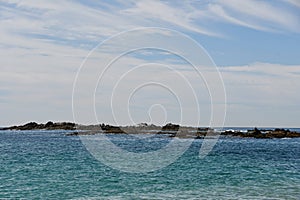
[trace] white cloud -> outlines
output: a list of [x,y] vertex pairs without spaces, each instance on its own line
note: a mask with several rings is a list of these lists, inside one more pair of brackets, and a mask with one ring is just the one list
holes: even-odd
[[284,0],[292,4],[293,5],[298,6],[296,7],[300,7],[300,1],[298,0]]
[[137,1],[134,7],[125,10],[124,13],[129,13],[130,15],[141,16],[143,20],[145,19],[156,22],[160,25],[164,25],[166,23],[194,32],[207,35],[216,36],[219,34],[214,32],[213,32],[204,27],[199,26],[195,21],[191,15],[193,11],[191,8],[186,6],[182,3],[177,7],[173,6],[170,4],[165,3],[161,1],[151,1],[148,0],[144,1]]
[[[230,22],[260,30],[266,29],[264,30],[292,31],[299,32],[300,30],[299,16],[295,13],[293,13],[289,10],[283,8],[279,8],[279,5],[275,6],[276,2],[273,4],[268,1],[246,0],[241,1],[237,0],[227,0],[225,1],[218,1],[218,5],[231,14],[224,15],[226,20]],[[224,11],[220,9],[218,10],[224,12]]]
[[256,63],[246,66],[241,66],[219,67],[224,80],[226,88],[228,101],[227,114],[228,119],[227,123],[228,125],[253,126],[297,126],[297,117],[300,113],[299,105],[300,97],[299,91],[300,85],[300,65],[285,65],[266,63]]
[[[276,31],[299,32],[299,15],[292,10],[281,9],[268,1],[237,1],[233,0],[221,1],[189,2],[175,1],[133,1],[123,2],[119,1],[108,4],[100,1],[94,2],[96,6],[91,6],[75,1],[62,1],[54,0],[50,1],[18,0],[0,0],[0,52],[1,56],[0,65],[0,97],[1,113],[12,113],[8,119],[1,118],[1,125],[25,120],[31,110],[43,108],[44,113],[35,111],[34,119],[46,119],[45,113],[50,113],[57,108],[63,110],[61,111],[48,116],[60,118],[54,115],[60,112],[61,118],[70,119],[70,113],[63,115],[64,110],[69,111],[73,80],[80,64],[91,48],[110,36],[124,30],[142,26],[159,26],[176,29],[180,31],[198,33],[209,36],[221,36],[226,33],[222,30],[218,29],[218,25],[224,22],[263,31]],[[271,64],[257,63],[248,67],[240,66],[222,68],[223,75],[228,84],[232,102],[249,103],[244,101],[243,95],[254,95],[258,100],[251,102],[255,105],[261,104],[265,105],[269,101],[282,106],[285,102],[283,97],[287,97],[286,103],[295,104],[299,99],[296,90],[299,85],[298,66],[284,66]],[[124,60],[124,65],[132,65],[144,61],[134,58]],[[182,70],[180,71],[195,82],[192,72]],[[299,5],[297,0],[287,0],[288,5]],[[116,55],[107,49],[108,58]],[[157,78],[164,78],[164,72],[158,74]],[[177,65],[179,69],[184,69],[184,65]],[[20,117],[16,117],[20,112],[25,113]],[[10,91],[2,95],[1,91]],[[43,107],[45,101],[48,106]]]
[[[283,9],[273,6],[270,2],[256,1],[237,1],[233,0],[219,1],[214,1],[202,3],[180,2],[148,1],[134,1],[126,3],[115,2],[110,4],[99,2],[93,7],[74,1],[42,1],[36,2],[31,0],[25,1],[9,0],[11,1],[2,1],[1,14],[1,26],[0,35],[6,34],[18,40],[23,40],[27,41],[39,39],[47,43],[54,43],[62,45],[76,45],[80,48],[90,48],[94,45],[113,34],[136,27],[143,26],[160,26],[198,33],[211,36],[219,36],[224,34],[222,30],[218,30],[218,23],[227,22],[246,27],[258,30],[267,31],[294,31],[299,32],[300,27],[299,22],[299,15],[289,10]],[[0,42],[6,44],[14,41],[1,37]]]

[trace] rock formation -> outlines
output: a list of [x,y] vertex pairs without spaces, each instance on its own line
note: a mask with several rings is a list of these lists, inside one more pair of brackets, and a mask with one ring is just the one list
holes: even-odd
[[144,123],[137,126],[114,126],[105,124],[93,125],[76,125],[75,123],[67,122],[57,122],[55,123],[50,121],[45,124],[39,124],[35,122],[31,122],[24,125],[1,128],[0,130],[79,130],[67,134],[70,135],[86,135],[103,133],[114,134],[122,134],[126,133],[131,134],[148,134],[146,133],[155,134],[165,134],[170,137],[189,138],[202,139],[206,136],[212,136],[217,135],[234,137],[251,138],[265,139],[276,138],[289,138],[300,137],[300,132],[291,131],[288,129],[269,129],[267,130],[255,128],[251,130],[244,132],[236,130],[232,130],[217,132],[210,128],[190,127],[181,126],[176,124],[169,123],[162,127],[153,125],[148,125]]
[[7,127],[3,128],[0,129],[1,130],[75,130],[76,128],[76,127],[75,123],[67,122],[62,122],[54,123],[50,121],[45,124],[39,124],[35,122],[30,122],[24,125]]

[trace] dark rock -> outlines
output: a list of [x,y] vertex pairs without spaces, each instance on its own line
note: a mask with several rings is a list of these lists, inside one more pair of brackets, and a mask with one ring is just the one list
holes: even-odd
[[214,131],[214,130],[208,127],[204,128],[199,128],[201,127],[197,128],[196,137],[196,139],[200,139],[205,137],[208,133]]
[[176,124],[169,123],[167,124],[166,125],[162,127],[162,131],[178,131],[180,127],[180,126]]
[[59,129],[66,130],[75,130],[76,126],[76,125],[75,123],[67,122],[63,122],[61,123],[54,123],[52,128],[48,129],[49,130],[55,130]]
[[67,133],[67,135],[88,135],[102,133],[122,134],[125,133],[153,133],[153,130],[157,131],[157,134],[167,134],[171,137],[188,138],[194,138],[199,139],[208,136],[213,138],[214,135],[233,136],[247,138],[256,138],[260,139],[281,138],[288,137],[292,138],[296,137],[300,137],[300,133],[298,132],[291,131],[288,129],[284,129],[264,130],[255,128],[246,132],[237,131],[233,130],[225,131],[219,133],[210,128],[206,128],[186,127],[175,124],[169,123],[162,127],[153,125],[149,125],[145,123],[141,124],[137,127],[133,126],[123,127],[119,126],[115,126],[103,124],[95,125],[76,125],[75,123],[67,122],[59,122],[55,123],[50,121],[45,124],[39,124],[35,122],[30,122],[26,124],[18,126],[14,126],[2,128],[0,130],[38,130],[42,129],[47,130],[78,130],[80,131]]
[[241,137],[248,137],[260,139],[268,139],[275,138],[294,137],[300,137],[300,133],[296,132],[292,132],[288,129],[278,129],[278,128],[274,130],[260,130],[257,128],[252,129],[254,130],[249,130],[245,133],[244,133],[237,131],[238,132],[232,131],[228,131],[222,132],[222,135],[229,135]]
[[286,137],[291,138],[300,137],[300,133],[298,132],[290,132],[290,131],[286,133]]
[[169,134],[172,136],[170,137],[175,137],[180,127],[180,126],[176,124],[169,123],[167,124],[161,128],[161,131],[158,131],[157,134]]
[[46,123],[45,126],[46,128],[51,127],[55,124],[51,121],[50,121]]
[[38,124],[35,122],[29,122],[31,123],[27,123],[27,124],[15,127],[13,127],[17,130],[32,130],[43,129],[43,124]]
[[24,125],[16,126],[7,127],[0,130],[40,130],[44,129],[49,130],[75,130],[76,126],[75,123],[66,122],[58,123],[48,122],[45,124],[39,124],[35,122],[31,122]]
[[121,128],[117,126],[114,126],[102,124],[100,126],[102,130],[103,131],[105,132],[103,133],[125,133]]

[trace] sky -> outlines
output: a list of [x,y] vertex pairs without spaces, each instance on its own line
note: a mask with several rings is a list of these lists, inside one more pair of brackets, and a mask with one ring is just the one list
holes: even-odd
[[[211,120],[220,112],[226,107],[224,126],[291,127],[300,127],[300,33],[300,0],[242,0],[162,1],[149,0],[131,1],[53,0],[49,1],[17,0],[0,0],[0,126],[5,126],[25,123],[31,121],[44,122],[51,121],[73,121],[86,124],[100,122],[125,125],[144,122],[158,124],[172,122],[187,125],[211,125]],[[184,57],[195,61],[192,66]],[[198,43],[198,48],[189,42]],[[135,49],[140,47],[152,48]]]

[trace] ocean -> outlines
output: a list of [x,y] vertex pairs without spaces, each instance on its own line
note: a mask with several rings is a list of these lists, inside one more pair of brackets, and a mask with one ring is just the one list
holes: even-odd
[[[288,139],[273,139],[229,138],[220,138],[210,153],[205,158],[199,159],[199,150],[203,141],[202,139],[192,141],[191,145],[183,155],[169,165],[160,169],[145,173],[133,173],[121,171],[110,167],[99,161],[86,149],[79,136],[66,136],[67,131],[0,131],[0,199],[247,199],[251,200],[260,199],[300,199],[300,138]],[[114,144],[133,152],[139,152],[156,151],[171,142],[172,138],[157,136],[135,139],[129,135],[108,135]]]

